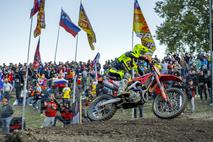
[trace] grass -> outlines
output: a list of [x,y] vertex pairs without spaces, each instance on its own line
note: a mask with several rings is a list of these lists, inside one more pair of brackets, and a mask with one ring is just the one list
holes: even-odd
[[[212,119],[213,121],[213,106],[210,106],[209,103],[203,102],[198,98],[195,98],[195,111],[194,113],[190,113],[191,111],[190,104],[188,104],[184,112],[183,116],[185,116],[189,118],[202,119]],[[127,109],[129,110],[118,110],[114,116],[113,119],[125,120],[129,120],[132,119],[132,109]],[[152,118],[157,117],[153,114],[152,109],[152,102],[150,101],[144,105],[144,118]]]
[[[38,110],[33,109],[31,106],[26,106],[25,113],[26,126],[30,128],[39,128],[41,125],[43,121],[44,117],[42,116],[41,115]],[[22,116],[22,106],[14,106],[14,110],[15,110],[14,116]]]
[[[190,105],[187,105],[187,109],[186,107],[184,114],[182,115],[185,116],[189,118],[202,119],[209,119],[213,120],[213,106],[211,106],[208,104],[201,101],[200,100],[199,98],[195,98],[195,107],[196,105],[195,111],[194,113],[190,113]],[[32,106],[26,106],[26,110],[25,115],[26,124],[27,128],[39,128],[42,124],[44,117],[43,115],[42,117],[39,111],[32,108]],[[120,109],[121,110],[118,110],[112,119],[123,120],[128,120],[132,119],[132,113],[131,109],[124,110]],[[153,118],[155,117],[152,111],[152,104],[153,103],[149,102],[144,105],[144,118]],[[12,115],[18,117],[22,116],[22,106],[13,106],[14,110],[14,115]],[[11,99],[11,102],[14,102],[14,99]]]

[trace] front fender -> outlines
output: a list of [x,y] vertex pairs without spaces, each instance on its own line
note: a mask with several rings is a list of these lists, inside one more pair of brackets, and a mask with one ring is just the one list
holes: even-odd
[[[174,75],[166,74],[161,74],[159,77],[160,82],[173,81],[182,82],[184,81],[180,78]],[[155,92],[157,94],[161,93],[160,92],[160,90],[159,86],[158,86],[156,81],[154,81],[150,87],[149,90],[150,93]]]
[[166,74],[162,74],[159,76],[159,80],[162,81],[173,81],[182,82],[184,81],[180,78],[174,75]]

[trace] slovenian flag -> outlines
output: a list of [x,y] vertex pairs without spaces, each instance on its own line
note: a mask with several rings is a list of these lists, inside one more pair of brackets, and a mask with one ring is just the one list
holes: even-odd
[[80,28],[75,25],[71,20],[67,14],[62,10],[61,11],[60,26],[64,28],[64,29],[75,37],[78,33],[80,30]]

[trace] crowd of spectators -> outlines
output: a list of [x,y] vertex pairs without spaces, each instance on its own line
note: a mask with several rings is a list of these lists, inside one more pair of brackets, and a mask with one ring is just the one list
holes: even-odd
[[[60,62],[57,64],[51,62],[40,64],[39,68],[34,69],[32,64],[29,64],[28,72],[27,97],[27,104],[32,105],[36,109],[37,109],[46,116],[51,115],[56,115],[48,106],[49,102],[53,95],[55,102],[56,100],[57,107],[54,107],[56,111],[62,112],[63,108],[71,107],[70,105],[72,101],[72,96],[74,89],[73,90],[74,84],[74,77],[76,77],[76,84],[77,82],[76,91],[77,89],[75,98],[78,102],[80,92],[81,93],[88,98],[92,96],[95,96],[96,92],[96,87],[95,89],[96,81],[96,76],[93,62],[89,60],[86,62],[68,62],[64,63]],[[12,92],[16,93],[15,94],[15,100],[14,105],[22,105],[23,97],[23,90],[26,76],[26,72],[27,68],[26,64],[14,64],[10,63],[12,64],[6,65],[7,64],[0,65],[0,77],[1,81],[0,90],[0,100],[7,98],[10,102]],[[54,121],[46,119],[42,126],[47,126],[47,124],[56,125]],[[97,63],[97,71],[100,72],[101,67],[99,63]],[[59,84],[54,84],[54,80],[59,80]],[[66,80],[66,83],[60,83],[60,80]],[[71,118],[72,114],[69,114],[69,118]],[[61,117],[56,117],[60,120]],[[46,113],[50,111],[50,114]]]
[[[48,125],[55,126],[57,120],[62,121],[64,125],[71,122],[66,120],[71,120],[76,110],[71,109],[74,89],[74,77],[76,77],[76,99],[78,99],[80,93],[87,99],[94,97],[100,92],[99,88],[103,88],[103,85],[97,80],[94,65],[92,61],[88,60],[88,62],[64,62],[66,63],[59,62],[58,64],[50,62],[40,64],[39,68],[34,69],[32,64],[29,64],[28,73],[28,80],[27,89],[28,93],[27,98],[27,103],[37,109],[47,117],[43,123],[43,127]],[[210,56],[206,53],[201,53],[196,56],[190,53],[186,53],[181,55],[175,54],[169,54],[160,61],[155,55],[154,59],[161,67],[161,73],[168,74],[175,74],[184,80],[184,84],[175,87],[181,87],[188,94],[192,107],[192,112],[195,112],[195,105],[194,100],[195,96],[199,96],[202,101],[213,105],[211,89],[211,67]],[[9,65],[4,64],[0,66],[0,100],[6,97],[9,102],[11,98],[11,92],[14,91],[15,93],[16,105],[22,105],[22,94],[25,81],[27,68],[26,64],[14,64],[10,63]],[[113,66],[113,60],[107,60],[103,66],[103,72],[106,73],[108,69]],[[58,79],[64,79],[68,83],[55,85],[53,81]],[[98,76],[101,76],[105,74],[100,74],[101,66],[98,62],[97,67]],[[147,68],[143,65],[147,65],[140,62],[139,66],[144,72]],[[60,116],[56,115],[58,110],[61,114]],[[84,104],[85,106],[88,104],[86,100]],[[53,99],[55,102],[51,102]],[[53,119],[52,117],[56,118],[58,119]]]
[[168,73],[175,74],[181,77],[184,81],[184,89],[186,92],[188,96],[191,103],[193,113],[195,111],[195,107],[194,98],[199,95],[201,101],[207,103],[211,105],[213,105],[212,98],[211,85],[211,58],[210,54],[206,53],[203,52],[196,55],[192,53],[187,53],[183,54],[180,56],[177,54],[169,55],[165,57],[162,61],[162,68],[163,66],[162,72],[164,73]]

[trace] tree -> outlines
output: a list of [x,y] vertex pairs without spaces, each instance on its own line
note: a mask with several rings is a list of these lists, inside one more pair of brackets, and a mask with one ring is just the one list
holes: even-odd
[[161,0],[163,1],[158,1],[156,4],[155,11],[161,18],[165,19],[164,23],[157,27],[157,39],[161,42],[159,43],[167,45],[167,52],[174,52],[178,51],[180,52],[185,51],[185,47],[189,47],[190,51],[194,52],[195,51],[209,51],[209,4],[209,0]]

